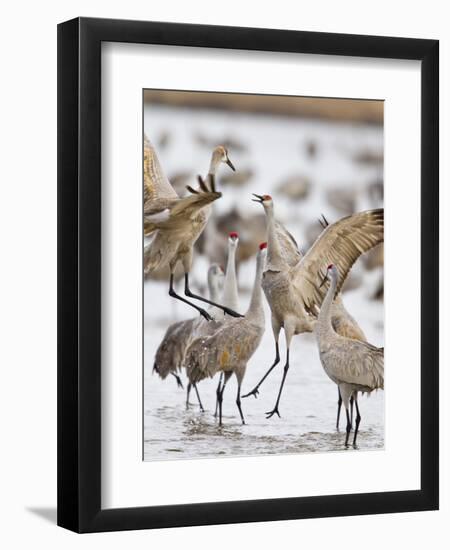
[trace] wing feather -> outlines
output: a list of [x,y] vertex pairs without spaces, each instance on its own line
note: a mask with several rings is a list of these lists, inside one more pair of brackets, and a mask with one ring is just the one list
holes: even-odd
[[348,354],[347,359],[340,374],[341,381],[352,384],[356,384],[360,386],[368,388],[371,390],[380,389],[384,389],[384,350],[362,342],[352,341],[352,353]]
[[339,277],[336,293],[339,293],[346,278],[351,268],[360,255],[366,252],[384,240],[384,209],[376,209],[358,213],[344,218],[325,228],[295,269],[295,287],[303,302],[305,309],[312,313],[316,313],[322,302],[328,288],[328,284],[321,285],[327,266],[332,263],[338,267]]
[[216,200],[223,195],[219,192],[199,192],[182,198],[174,199],[161,199],[152,204],[152,200],[144,206],[144,234],[148,236],[158,229],[163,228],[167,223],[171,224],[176,223],[177,218],[184,221],[195,218],[204,207]]
[[144,170],[144,202],[160,199],[170,199],[179,198],[169,181],[162,170],[155,150],[151,143],[145,135],[144,138],[144,158],[143,162]]

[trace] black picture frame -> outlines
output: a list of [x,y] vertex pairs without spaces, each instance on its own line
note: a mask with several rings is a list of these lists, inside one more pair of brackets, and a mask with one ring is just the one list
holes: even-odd
[[[58,27],[58,525],[77,532],[89,532],[262,521],[430,510],[438,509],[439,496],[438,352],[439,314],[438,287],[439,167],[439,131],[438,90],[439,42],[435,40],[384,37],[152,22],[78,18],[62,23]],[[421,458],[421,490],[357,494],[127,508],[102,510],[101,505],[101,130],[101,45],[102,41],[367,57],[421,60]]]

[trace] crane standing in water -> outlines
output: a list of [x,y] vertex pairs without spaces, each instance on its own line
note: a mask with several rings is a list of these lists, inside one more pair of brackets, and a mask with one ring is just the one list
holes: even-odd
[[222,406],[224,390],[230,377],[235,374],[238,384],[236,402],[242,422],[245,425],[245,421],[241,405],[241,386],[246,370],[248,362],[258,347],[264,332],[265,323],[261,287],[261,279],[266,257],[266,243],[262,243],[257,256],[255,279],[250,304],[244,317],[240,319],[228,319],[212,336],[199,338],[193,341],[186,354],[186,371],[189,379],[192,383],[196,383],[208,377],[212,377],[218,372],[224,372],[224,380],[217,393],[219,405],[219,425],[222,425]]
[[331,380],[337,384],[339,389],[346,412],[347,420],[345,444],[347,447],[351,428],[351,421],[349,411],[349,402],[353,395],[356,408],[355,430],[353,441],[355,447],[361,417],[357,397],[358,392],[369,393],[378,389],[384,389],[384,348],[378,348],[366,342],[362,342],[336,334],[331,321],[333,299],[337,290],[339,281],[339,271],[337,267],[331,264],[327,268],[327,273],[323,280],[324,284],[328,276],[332,279],[322,304],[315,329],[316,338],[318,345],[320,357],[324,370]]

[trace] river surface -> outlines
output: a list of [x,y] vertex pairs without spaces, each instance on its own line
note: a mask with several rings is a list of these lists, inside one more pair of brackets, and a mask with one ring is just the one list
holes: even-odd
[[[177,387],[175,379],[169,376],[164,382],[152,371],[154,351],[164,333],[165,322],[147,320],[145,327],[144,410],[144,460],[153,460],[224,456],[251,456],[269,454],[319,452],[344,450],[345,426],[345,412],[341,411],[341,432],[335,430],[337,403],[337,388],[324,372],[320,362],[314,336],[306,335],[295,336],[291,350],[291,362],[280,405],[281,419],[276,416],[266,420],[265,412],[273,409],[282,375],[282,363],[274,369],[261,387],[258,399],[251,396],[241,401],[247,425],[241,424],[235,400],[237,385],[233,376],[225,389],[223,407],[223,426],[219,427],[215,414],[215,393],[218,377],[201,382],[198,389],[206,412],[200,412],[195,393],[191,392],[189,410],[185,406],[186,392]],[[362,419],[358,436],[358,450],[381,449],[384,445],[384,391],[358,398]],[[243,394],[251,390],[271,364],[274,354],[270,322],[266,329],[261,345],[249,363],[243,385]],[[346,292],[346,304],[352,312],[360,304],[361,324],[374,343],[382,346],[382,331],[378,322],[383,309],[381,304],[374,304],[364,313],[362,291]],[[155,291],[155,282],[146,285],[146,300],[151,300],[150,292]],[[160,285],[160,300],[163,300],[164,285]],[[184,371],[181,376],[186,388]]]

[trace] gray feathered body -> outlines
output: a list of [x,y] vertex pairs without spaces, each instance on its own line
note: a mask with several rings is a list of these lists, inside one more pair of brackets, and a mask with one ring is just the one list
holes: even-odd
[[259,345],[265,328],[265,319],[262,301],[261,280],[266,254],[265,249],[257,254],[257,262],[254,286],[249,307],[243,318],[233,318],[227,317],[213,333],[208,336],[203,335],[192,342],[187,351],[185,359],[186,373],[191,383],[197,383],[205,378],[212,377],[219,372],[224,372],[226,376],[235,373],[239,386],[244,376],[248,362],[255,352]]
[[202,321],[196,318],[177,322],[169,326],[160,345],[157,350],[154,363],[154,369],[163,380],[170,374],[181,371],[183,365],[186,350],[190,343],[195,332],[195,325]]
[[272,324],[276,325],[280,328],[284,328],[287,323],[291,324],[293,334],[300,334],[306,332],[312,332],[316,321],[315,317],[304,310],[299,301],[292,283],[291,269],[288,268],[284,271],[268,270],[263,273],[262,287],[267,300],[270,306],[272,317]]
[[378,348],[370,344],[341,336],[335,333],[323,337],[319,329],[317,332],[320,358],[324,369],[329,378],[338,385],[343,384],[351,385],[353,391],[368,392],[378,389],[384,389],[384,348]]
[[227,319],[217,331],[210,336],[204,336],[197,339],[190,346],[185,359],[186,369],[189,380],[193,383],[197,383],[206,378],[212,377],[219,372],[234,372],[238,379],[242,380],[248,362],[260,344],[264,329],[264,323],[250,321],[245,318],[239,318]]
[[331,274],[331,283],[324,300],[319,315],[315,331],[321,362],[325,372],[339,387],[345,405],[354,392],[370,392],[377,389],[384,389],[384,348],[378,348],[366,342],[360,341],[337,334],[333,328],[331,319],[332,303],[337,287],[339,274],[337,267],[333,266],[328,270]]
[[185,266],[189,268],[192,260],[192,248],[202,232],[208,220],[210,210],[208,206],[190,219],[178,221],[178,223],[172,223],[166,222],[165,226],[155,229],[154,237],[150,244],[145,247],[144,254],[144,265],[146,273],[163,268],[167,265],[174,267],[178,260],[187,262]]

